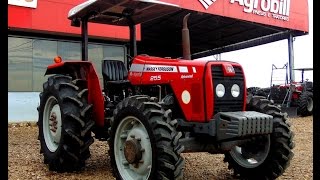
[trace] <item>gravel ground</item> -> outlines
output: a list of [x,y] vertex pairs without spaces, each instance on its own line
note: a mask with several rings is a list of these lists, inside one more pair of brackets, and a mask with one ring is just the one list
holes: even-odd
[[[37,139],[38,129],[34,125],[27,123],[24,124],[10,124],[8,130],[9,146],[8,144],[9,152],[8,151],[9,164],[8,169],[9,179],[15,180],[30,179],[66,179],[70,180],[81,179],[114,179],[111,172],[110,161],[107,153],[108,147],[106,142],[95,141],[95,142],[90,148],[92,156],[87,161],[86,169],[80,172],[68,173],[64,173],[60,174],[55,172],[50,172],[47,166],[43,164],[43,157],[39,153],[39,142]],[[313,179],[313,148],[312,144],[313,140],[313,127],[312,125],[313,117],[308,117],[304,118],[300,118],[290,119],[295,136],[295,141],[296,145],[294,149],[294,157],[289,167],[283,175],[278,179]],[[200,180],[205,179],[235,179],[232,174],[232,171],[227,169],[227,164],[223,162],[223,155],[213,155],[206,153],[187,153],[183,155],[186,160],[185,172],[184,179]]]

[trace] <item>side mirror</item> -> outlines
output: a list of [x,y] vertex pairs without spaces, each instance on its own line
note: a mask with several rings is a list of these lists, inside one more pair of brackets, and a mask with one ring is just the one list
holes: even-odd
[[71,22],[71,26],[78,27],[80,27],[80,20],[78,19],[72,19]]

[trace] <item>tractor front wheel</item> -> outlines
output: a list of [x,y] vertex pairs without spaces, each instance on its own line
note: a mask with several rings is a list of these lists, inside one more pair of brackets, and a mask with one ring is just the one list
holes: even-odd
[[308,91],[304,91],[306,92],[303,92],[300,96],[298,100],[298,113],[302,116],[308,116],[312,115],[313,111],[313,93]]
[[273,131],[270,135],[266,135],[254,137],[251,141],[236,147],[229,152],[225,154],[225,161],[229,164],[228,168],[234,170],[234,174],[237,175],[244,179],[275,179],[280,176],[289,165],[293,155],[292,149],[294,148],[293,135],[287,123],[287,117],[281,113],[279,108],[271,104],[270,101],[261,96],[250,96],[247,102],[247,111],[255,111],[271,115],[273,116]]
[[45,164],[49,164],[49,169],[61,172],[66,172],[80,170],[85,164],[85,160],[90,156],[89,147],[93,142],[93,138],[91,136],[91,128],[95,125],[91,118],[92,112],[92,105],[88,104],[87,99],[87,92],[86,81],[82,80],[72,80],[71,76],[59,75],[48,77],[48,81],[43,84],[43,91],[40,95],[39,117],[38,122],[40,146],[40,153],[43,153]]
[[114,175],[117,179],[126,180],[137,180],[142,179],[146,180],[165,179],[182,179],[184,164],[184,160],[179,154],[185,149],[179,144],[179,140],[182,135],[181,132],[177,132],[175,129],[175,125],[178,121],[171,120],[171,111],[169,110],[165,111],[160,105],[154,102],[150,102],[150,98],[146,96],[126,98],[116,106],[117,107],[114,112],[114,116],[111,122],[109,147],[110,147],[109,155],[111,156],[111,163]]

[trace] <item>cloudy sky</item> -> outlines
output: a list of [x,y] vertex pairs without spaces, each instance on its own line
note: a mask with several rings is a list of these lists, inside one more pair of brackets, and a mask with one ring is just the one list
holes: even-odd
[[[244,68],[247,81],[247,87],[257,86],[260,87],[268,87],[270,84],[272,65],[274,63],[277,67],[281,67],[288,62],[288,41],[286,40],[276,42],[246,49],[221,54],[221,60],[227,60],[234,61],[240,63]],[[308,0],[309,6],[309,34],[304,36],[296,37],[294,43],[294,68],[306,68],[313,67],[313,0]],[[285,74],[284,71],[278,70],[274,72],[274,79],[281,80],[285,78]],[[305,73],[305,79],[313,80],[313,71]],[[301,74],[298,70],[295,74],[296,81],[301,81]]]

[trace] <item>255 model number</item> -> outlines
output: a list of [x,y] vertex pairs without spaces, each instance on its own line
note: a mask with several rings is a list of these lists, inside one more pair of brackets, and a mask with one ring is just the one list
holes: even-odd
[[161,80],[161,75],[156,75],[158,76],[150,76],[150,81],[157,81]]

